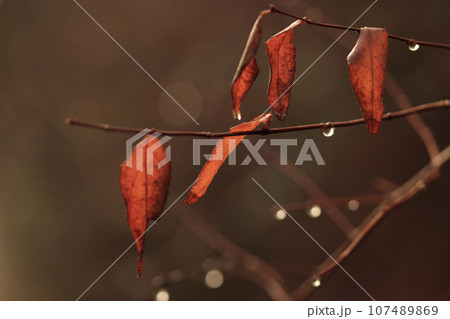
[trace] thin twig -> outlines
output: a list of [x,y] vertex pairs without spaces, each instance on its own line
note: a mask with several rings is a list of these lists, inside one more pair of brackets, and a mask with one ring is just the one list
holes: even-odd
[[389,193],[393,191],[399,187],[399,185],[385,178],[381,177],[377,176],[379,177],[375,177],[372,182],[372,186],[379,192],[383,193],[384,194]]
[[[318,22],[312,20],[306,17],[300,17],[290,13],[278,9],[275,5],[271,4],[270,6],[271,12],[275,12],[298,20],[301,20],[308,24],[328,28],[346,30],[354,31],[359,33],[361,29],[357,27],[349,27],[351,26],[333,24]],[[405,37],[394,35],[389,33],[387,37],[404,42],[408,45],[414,46],[415,45],[427,46],[448,49],[450,49],[450,45],[448,44],[431,42],[427,41],[421,41]]]
[[[176,131],[160,130],[155,128],[151,128],[149,133],[157,132],[163,135],[176,136],[188,136],[210,138],[214,138],[244,135],[264,135],[306,130],[317,129],[324,129],[334,127],[345,127],[363,124],[366,121],[362,118],[345,121],[312,124],[268,129],[262,129],[251,131],[246,130],[231,132],[214,132]],[[411,114],[435,109],[446,108],[450,106],[450,100],[446,99],[440,101],[424,104],[414,107],[394,112],[385,113],[382,120],[387,120],[399,118],[407,116]],[[67,118],[64,122],[68,125],[73,125],[112,132],[133,133],[140,133],[144,128],[137,128],[116,126],[112,126],[108,124],[95,124],[81,121],[74,118]]]
[[348,241],[343,244],[333,252],[334,260],[328,258],[320,265],[316,269],[312,276],[298,287],[291,295],[292,299],[297,300],[303,300],[312,292],[313,288],[310,282],[310,278],[317,276],[321,278],[330,273],[337,265],[334,261],[341,263],[355,248],[361,241],[386,214],[411,198],[419,192],[424,189],[427,184],[437,177],[436,173],[446,162],[450,160],[450,146],[447,146],[443,151],[433,158],[431,162],[398,188],[389,194],[388,198],[375,208],[371,213],[361,224],[357,229],[354,239]]
[[338,206],[334,204],[316,182],[300,169],[288,161],[287,162],[288,165],[280,165],[278,161],[278,155],[270,147],[264,146],[260,150],[271,166],[275,168],[293,181],[314,200],[321,200],[327,203],[326,207],[323,208],[326,214],[334,223],[337,227],[343,231],[349,239],[355,228]]
[[227,258],[220,258],[208,262],[208,265],[202,264],[198,264],[175,270],[157,275],[152,278],[152,285],[155,290],[175,284],[183,280],[188,279],[200,280],[200,279],[204,278],[206,272],[213,269],[218,269],[228,276],[251,281],[265,291],[266,283],[258,274],[238,266],[235,261]]
[[[352,200],[356,200],[361,205],[375,205],[380,203],[387,197],[384,195],[363,195],[361,196],[344,196],[330,197],[323,199],[310,199],[306,201],[295,202],[293,203],[283,204],[283,208],[289,213],[308,209],[315,205],[317,205],[325,209],[330,207],[330,202],[337,206],[342,206],[347,205]],[[272,205],[270,209],[273,213],[281,209],[276,205]]]
[[196,235],[212,248],[218,251],[227,257],[236,260],[242,267],[245,271],[251,274],[257,275],[257,278],[252,277],[251,279],[261,286],[273,300],[291,300],[284,285],[283,278],[275,269],[263,260],[230,241],[222,235],[215,229],[196,212],[184,206],[184,211],[182,215],[182,220],[193,232]]
[[[406,118],[409,123],[419,136],[423,142],[431,159],[439,153],[439,148],[431,130],[417,113]],[[398,84],[390,74],[386,72],[385,86],[386,90],[394,100],[400,109],[407,109],[412,107],[410,100]]]

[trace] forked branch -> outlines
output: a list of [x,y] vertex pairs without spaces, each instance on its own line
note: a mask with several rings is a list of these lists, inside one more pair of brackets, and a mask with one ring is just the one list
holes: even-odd
[[247,273],[253,275],[248,277],[257,284],[262,287],[273,300],[290,300],[289,296],[284,285],[283,278],[276,270],[263,260],[252,254],[223,236],[201,217],[199,214],[184,207],[185,213],[181,214],[183,222],[200,238],[212,248],[221,253],[225,256],[236,260]]
[[339,247],[332,255],[334,259],[328,258],[322,264],[317,267],[312,276],[297,288],[291,295],[292,299],[297,300],[303,300],[312,292],[313,288],[310,282],[311,279],[316,277],[321,278],[328,274],[351,253],[360,242],[387,213],[408,200],[425,188],[425,186],[438,176],[436,173],[446,162],[450,160],[450,146],[447,146],[443,151],[433,158],[431,162],[412,177],[406,182],[388,195],[387,199],[377,206],[365,220],[361,224],[356,231],[353,239],[346,242]]

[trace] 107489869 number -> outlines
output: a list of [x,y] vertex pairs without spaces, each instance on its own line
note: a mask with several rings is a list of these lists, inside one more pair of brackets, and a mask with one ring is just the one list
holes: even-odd
[[438,307],[436,306],[379,306],[375,306],[369,305],[369,315],[386,315],[390,314],[399,315],[429,315],[433,316],[438,314]]

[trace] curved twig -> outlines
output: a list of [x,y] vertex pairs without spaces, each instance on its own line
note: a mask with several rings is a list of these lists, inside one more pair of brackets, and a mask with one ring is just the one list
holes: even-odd
[[197,213],[184,206],[185,213],[181,214],[182,220],[193,232],[196,235],[212,248],[218,251],[224,255],[237,261],[243,268],[246,272],[257,275],[256,279],[253,275],[251,279],[265,290],[270,297],[274,300],[291,300],[284,285],[283,278],[277,271],[266,262],[235,244],[223,236],[208,223]]

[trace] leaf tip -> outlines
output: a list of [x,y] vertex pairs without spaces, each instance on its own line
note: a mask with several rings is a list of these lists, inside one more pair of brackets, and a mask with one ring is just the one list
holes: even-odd
[[286,120],[287,114],[287,110],[283,110],[285,111],[279,112],[275,111],[275,113],[277,117],[279,120],[284,122]]
[[140,253],[139,251],[138,258],[137,270],[137,274],[136,278],[140,278],[142,274],[143,268],[143,251],[141,251]]
[[192,204],[196,202],[199,198],[198,196],[192,193],[191,192],[185,200],[185,204]]
[[365,120],[369,131],[372,135],[376,135],[378,132],[380,124],[380,122],[375,119],[371,118]]

